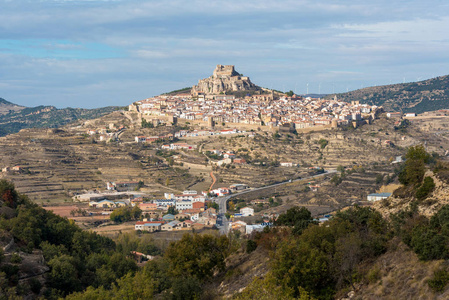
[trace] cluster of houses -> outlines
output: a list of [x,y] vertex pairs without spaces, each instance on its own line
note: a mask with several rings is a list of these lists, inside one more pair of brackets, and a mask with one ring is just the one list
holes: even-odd
[[157,141],[168,140],[173,140],[173,134],[170,134],[170,133],[166,135],[156,136],[147,136],[149,137],[143,136],[135,136],[135,142],[138,143],[152,143]]
[[204,205],[201,209],[194,209],[184,210],[176,215],[170,214],[166,214],[159,218],[155,219],[153,218],[149,220],[145,219],[142,221],[137,221],[135,225],[135,230],[145,231],[149,232],[164,231],[189,230],[192,230],[193,228],[198,229],[206,227],[212,227],[216,225],[217,217],[217,211],[213,208],[204,209]]
[[19,166],[15,166],[11,167],[7,166],[3,168],[2,167],[2,172],[5,173],[16,172],[20,173],[26,170],[23,167]]
[[132,191],[136,190],[139,186],[139,182],[135,181],[129,181],[125,182],[106,182],[107,190],[112,191],[124,192],[125,191]]
[[265,125],[275,127],[287,124],[296,129],[335,124],[335,126],[355,121],[360,121],[365,117],[375,118],[377,113],[382,112],[382,107],[372,106],[354,101],[350,103],[340,101],[336,98],[329,100],[294,95],[290,97],[286,95],[276,99],[265,95],[249,95],[242,98],[238,98],[232,95],[211,95],[207,97],[192,96],[191,94],[179,94],[175,96],[164,95],[139,101],[130,105],[129,109],[152,117],[167,116],[172,118],[206,122],[210,124],[223,123]]
[[128,199],[121,200],[115,201],[110,200],[106,199],[102,199],[104,200],[94,201],[90,201],[89,203],[89,207],[92,208],[101,208],[107,210],[111,210],[115,208],[118,208],[128,206],[130,205],[130,200]]
[[170,144],[166,144],[161,146],[161,149],[168,150],[194,150],[198,147],[195,145],[190,145],[186,143],[174,143]]
[[91,136],[98,136],[99,141],[102,142],[102,141],[107,142],[114,141],[118,140],[118,135],[126,128],[123,126],[117,126],[111,122],[108,127],[109,128],[91,129],[87,130],[87,134]]
[[[206,197],[205,192],[199,193],[194,190],[187,190],[178,195],[171,193],[165,193],[165,199],[158,199],[146,201],[142,198],[138,198],[131,200],[131,205],[139,207],[145,216],[149,216],[151,220],[138,221],[135,226],[135,230],[148,231],[152,232],[157,231],[188,230],[194,227],[215,226],[217,218],[216,210],[205,206]],[[166,213],[172,206],[178,213],[175,215]]]

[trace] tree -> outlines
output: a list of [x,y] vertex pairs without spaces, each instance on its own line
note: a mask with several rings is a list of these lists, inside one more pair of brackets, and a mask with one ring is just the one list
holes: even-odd
[[131,215],[132,219],[137,220],[139,220],[141,216],[142,212],[142,211],[138,206],[134,206],[131,210]]
[[376,177],[375,181],[377,185],[378,184],[381,184],[383,181],[383,175],[381,174],[377,174]]
[[249,253],[250,253],[256,250],[257,246],[257,242],[256,242],[253,240],[249,239],[246,244],[246,252]]
[[211,201],[208,201],[206,204],[208,208],[213,208],[217,210],[219,209],[219,204],[215,202]]
[[328,144],[328,140],[322,138],[318,141],[318,145],[319,144],[321,149],[324,149]]
[[132,215],[131,210],[129,207],[122,207],[116,209],[111,213],[110,218],[113,221],[117,223],[121,223],[129,221],[132,219]]
[[229,239],[225,236],[213,236],[208,234],[200,235],[195,233],[193,234],[184,234],[181,240],[175,243],[172,243],[166,250],[164,257],[169,262],[169,271],[173,277],[181,277],[192,276],[201,280],[209,278],[212,276],[215,270],[223,270],[225,266],[225,259],[229,252]]
[[415,195],[418,200],[423,200],[434,190],[435,186],[434,180],[431,177],[427,176],[428,177],[425,177],[423,182],[422,184],[416,192],[416,194]]
[[0,179],[0,200],[4,201],[6,205],[13,208],[17,207],[18,194],[15,190],[15,189],[14,185],[6,180],[2,179],[1,181]]
[[312,217],[311,212],[304,207],[296,207],[298,206],[288,209],[286,213],[279,215],[278,219],[275,221],[275,225],[293,226],[293,233],[300,235],[304,229],[305,229],[311,224],[315,224]]
[[142,129],[143,128],[154,128],[154,126],[152,122],[148,122],[144,119],[142,117],[141,122]]
[[167,211],[168,215],[169,214],[175,215],[179,213],[178,210],[176,210],[175,206],[170,206]]
[[63,256],[56,257],[49,261],[48,264],[50,266],[51,270],[49,274],[48,281],[49,285],[52,287],[67,293],[74,291],[80,290],[81,286],[81,283],[78,278],[78,273],[76,268],[74,265],[74,258],[70,256],[66,255],[61,255]]

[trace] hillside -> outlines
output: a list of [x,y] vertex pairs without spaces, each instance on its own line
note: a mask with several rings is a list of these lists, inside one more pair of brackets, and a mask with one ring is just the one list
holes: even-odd
[[7,114],[11,112],[14,112],[22,110],[25,107],[17,105],[6,100],[2,98],[0,98],[0,116],[4,114]]
[[4,136],[8,134],[15,133],[25,128],[55,128],[75,121],[81,119],[95,119],[118,109],[118,107],[108,107],[93,109],[69,108],[58,109],[53,106],[48,106],[26,107],[19,106],[0,98],[0,136]]
[[[361,89],[345,93],[337,94],[338,99],[345,101],[352,101],[359,100],[363,103],[374,105],[382,106],[388,111],[396,111],[422,113],[423,112],[449,108],[449,75],[448,75],[417,82],[371,87]],[[333,97],[332,94],[327,97]]]

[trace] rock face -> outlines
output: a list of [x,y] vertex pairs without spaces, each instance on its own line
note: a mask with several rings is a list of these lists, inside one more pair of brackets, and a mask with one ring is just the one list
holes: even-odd
[[199,80],[198,84],[192,88],[192,95],[198,95],[198,93],[211,94],[218,94],[228,92],[236,91],[255,90],[261,89],[250,81],[249,77],[243,76],[236,72],[233,65],[217,65],[213,73],[213,75],[205,79]]

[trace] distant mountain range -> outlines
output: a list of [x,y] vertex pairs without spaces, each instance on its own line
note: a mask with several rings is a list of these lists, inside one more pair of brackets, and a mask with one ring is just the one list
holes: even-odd
[[[448,75],[417,82],[371,87],[361,89],[345,93],[337,94],[337,98],[347,102],[355,100],[359,100],[363,103],[374,105],[382,106],[388,111],[397,111],[421,113],[427,111],[432,111],[442,109],[449,109],[449,75]],[[325,98],[330,98],[334,95],[329,95]]]
[[53,106],[48,106],[26,107],[17,105],[2,98],[0,98],[0,136],[4,136],[8,134],[15,133],[25,128],[54,128],[65,125],[80,119],[95,119],[119,109],[119,107],[112,106],[94,109],[68,108],[58,109]]

